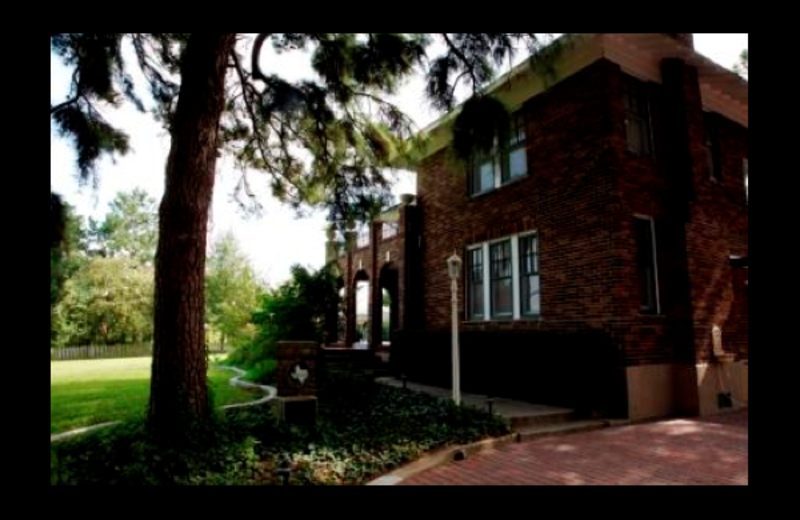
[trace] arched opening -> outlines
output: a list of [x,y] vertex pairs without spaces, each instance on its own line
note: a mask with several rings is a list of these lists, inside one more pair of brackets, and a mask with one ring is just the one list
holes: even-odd
[[345,308],[346,310],[346,291],[345,287],[341,287],[338,292],[339,298],[339,304],[337,309],[336,328],[336,342],[343,344],[345,340],[346,318]]
[[381,342],[377,345],[388,347],[391,345],[391,340],[399,324],[398,271],[396,267],[393,263],[388,263],[382,267],[379,281],[381,289],[382,301],[381,312],[377,318],[381,320],[380,327],[376,330],[381,330]]
[[355,311],[352,317],[354,321],[354,342],[352,347],[358,349],[367,349],[369,344],[370,337],[370,314],[369,310],[370,292],[370,282],[369,277],[365,270],[359,270],[354,277],[354,287]]
[[381,336],[381,346],[389,346],[391,342],[391,332],[393,324],[391,318],[391,306],[392,300],[391,295],[386,288],[382,288]]

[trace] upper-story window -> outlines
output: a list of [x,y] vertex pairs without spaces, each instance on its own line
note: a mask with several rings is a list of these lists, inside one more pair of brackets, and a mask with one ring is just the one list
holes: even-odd
[[521,112],[512,115],[507,140],[501,147],[497,141],[492,152],[479,158],[476,162],[475,167],[471,172],[469,186],[471,195],[479,194],[499,187],[512,180],[525,176],[528,171],[526,149],[526,139],[524,121]]
[[704,141],[707,165],[709,172],[710,178],[715,181],[722,181],[721,168],[721,162],[718,129],[718,119],[714,113],[704,112]]
[[625,93],[626,126],[628,150],[640,156],[654,157],[654,151],[649,92],[647,84],[630,76],[626,76],[624,81]]

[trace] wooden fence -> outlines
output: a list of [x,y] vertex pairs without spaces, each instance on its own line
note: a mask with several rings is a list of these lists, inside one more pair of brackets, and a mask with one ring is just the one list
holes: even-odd
[[109,358],[144,357],[152,355],[152,344],[148,343],[140,343],[138,344],[114,345],[100,345],[73,347],[57,348],[51,348],[51,361],[96,359]]
[[[51,361],[114,358],[141,357],[147,357],[152,355],[152,343],[136,343],[138,344],[114,345],[102,345],[56,348],[51,348]],[[210,346],[209,353],[225,353],[227,350],[218,346]]]

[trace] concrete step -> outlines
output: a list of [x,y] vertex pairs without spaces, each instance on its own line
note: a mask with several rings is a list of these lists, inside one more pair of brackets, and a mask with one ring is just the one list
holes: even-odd
[[348,349],[342,348],[340,349],[322,349],[321,354],[326,357],[357,357],[362,356],[370,357],[375,355],[375,351],[367,349]]
[[569,434],[596,430],[608,427],[614,425],[613,421],[598,419],[591,420],[578,420],[552,424],[546,424],[530,425],[520,429],[515,429],[518,442],[527,441],[545,437]]
[[531,414],[516,415],[506,416],[514,430],[519,430],[531,427],[537,427],[561,424],[571,421],[575,415],[573,410],[565,409],[566,410],[548,411],[544,411]]

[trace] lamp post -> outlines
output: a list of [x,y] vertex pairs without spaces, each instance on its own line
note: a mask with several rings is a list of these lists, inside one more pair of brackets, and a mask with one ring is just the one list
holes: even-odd
[[458,289],[457,282],[461,272],[462,259],[454,251],[453,255],[447,259],[448,272],[451,280],[452,329],[452,371],[453,399],[456,405],[460,405],[461,400],[460,389],[460,367],[459,352],[458,329],[457,304],[458,303],[457,292]]

